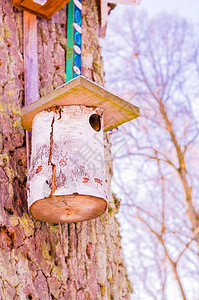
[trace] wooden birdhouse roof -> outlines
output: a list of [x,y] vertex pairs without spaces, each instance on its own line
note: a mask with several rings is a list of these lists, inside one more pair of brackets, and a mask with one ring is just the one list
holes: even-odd
[[27,11],[40,17],[41,18],[48,20],[49,19],[59,10],[71,0],[13,0],[13,5],[20,9]]
[[83,105],[89,107],[98,107],[104,109],[104,131],[110,130],[124,123],[136,118],[140,116],[139,108],[126,101],[115,95],[109,92],[104,88],[82,76],[78,76],[65,84],[59,87],[51,93],[43,97],[29,105],[22,108],[22,124],[25,130],[32,131],[32,122],[35,115],[44,110],[54,106],[77,105]]

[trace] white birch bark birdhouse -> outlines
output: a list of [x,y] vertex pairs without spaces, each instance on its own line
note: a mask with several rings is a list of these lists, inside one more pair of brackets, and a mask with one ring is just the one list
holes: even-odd
[[77,222],[95,218],[106,211],[108,200],[107,182],[104,163],[104,153],[103,132],[111,129],[121,124],[139,116],[139,109],[129,103],[110,93],[103,88],[81,76],[79,76],[57,89],[49,95],[44,97],[22,109],[22,124],[26,130],[32,130],[32,150],[30,167],[28,177],[28,206],[33,217],[39,220],[49,222],[56,222],[64,223]]

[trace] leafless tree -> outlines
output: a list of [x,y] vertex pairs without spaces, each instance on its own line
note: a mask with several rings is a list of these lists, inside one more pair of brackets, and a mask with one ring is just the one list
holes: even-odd
[[178,17],[163,15],[155,19],[149,19],[146,14],[127,13],[115,22],[110,20],[106,39],[103,45],[107,86],[141,108],[141,117],[126,125],[118,132],[112,135],[115,172],[114,179],[115,192],[120,195],[123,200],[120,211],[120,220],[123,230],[123,241],[130,272],[134,283],[135,293],[133,299],[183,299],[196,300],[199,296],[198,284],[199,280],[198,242],[199,234],[199,203],[198,199],[199,167],[199,156],[198,152],[199,140],[199,70],[198,66],[199,56],[199,40],[193,26],[189,24],[185,20]]

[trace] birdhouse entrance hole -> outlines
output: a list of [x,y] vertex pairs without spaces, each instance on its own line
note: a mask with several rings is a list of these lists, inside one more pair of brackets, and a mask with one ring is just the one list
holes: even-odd
[[100,131],[101,129],[101,119],[100,115],[96,114],[92,114],[89,119],[89,122],[92,128],[96,131]]

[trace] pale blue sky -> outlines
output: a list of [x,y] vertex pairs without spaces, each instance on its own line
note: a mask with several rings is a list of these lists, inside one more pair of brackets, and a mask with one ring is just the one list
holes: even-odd
[[199,0],[141,0],[141,1],[140,5],[124,5],[118,4],[116,8],[111,14],[118,14],[122,12],[125,8],[137,10],[146,10],[150,16],[156,15],[156,14],[164,12],[169,13],[174,13],[178,15],[186,18],[195,22],[199,21]]

